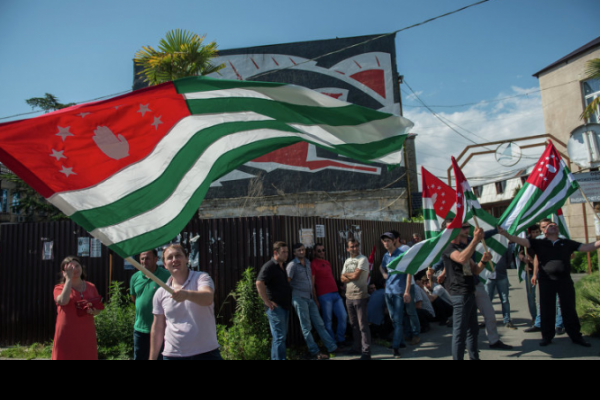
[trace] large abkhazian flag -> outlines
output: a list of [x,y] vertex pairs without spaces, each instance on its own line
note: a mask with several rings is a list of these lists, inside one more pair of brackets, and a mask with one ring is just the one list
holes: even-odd
[[414,275],[432,265],[438,260],[443,252],[448,246],[459,234],[463,224],[467,219],[465,196],[462,191],[462,187],[458,187],[455,194],[454,203],[458,211],[451,224],[448,225],[445,230],[435,237],[420,242],[391,262],[387,267],[389,274],[409,274]]
[[[456,202],[455,204],[456,192],[452,188],[423,168],[422,174],[423,180],[424,214],[426,235],[429,230],[432,237],[438,234],[443,221],[454,217],[456,212]],[[477,199],[461,170],[456,166],[464,190],[466,187],[465,196],[470,203],[480,207],[477,208],[477,215],[479,226],[487,232],[496,229],[498,220],[481,208]],[[508,249],[508,239],[498,234],[486,239],[487,246],[493,257],[492,261],[493,265],[497,264]],[[477,246],[475,255],[477,262],[481,259],[485,251],[482,243]],[[488,264],[484,272],[480,276],[483,280],[487,280],[488,276],[492,272]],[[468,222],[474,227],[475,223],[472,216],[472,211],[469,211],[467,218]]]
[[500,219],[500,225],[512,235],[518,235],[526,230],[530,226],[535,224],[549,215],[556,213],[573,193],[579,189],[579,185],[551,142],[550,143],[526,183]]
[[212,182],[247,162],[275,150],[304,141],[359,161],[395,165],[401,162],[401,150],[412,123],[406,119],[343,102],[301,87],[272,83],[231,81],[195,77],[164,84],[105,101],[72,107],[29,120],[0,124],[0,161],[73,220],[120,255],[126,257],[160,246],[177,236],[197,211]]

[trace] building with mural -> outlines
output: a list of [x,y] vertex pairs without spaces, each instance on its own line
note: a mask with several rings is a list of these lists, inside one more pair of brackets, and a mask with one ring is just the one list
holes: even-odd
[[[274,152],[259,158],[214,182],[200,210],[200,216],[207,218],[224,218],[228,217],[282,215],[379,220],[397,220],[408,217],[412,204],[411,193],[419,197],[414,140],[407,140],[406,160],[398,160],[401,166],[389,171],[386,165],[361,163],[329,152],[307,143],[300,143]],[[401,79],[396,66],[395,35],[384,35],[316,41],[226,50],[221,51],[214,64],[224,64],[225,68],[211,77],[223,79],[288,83],[303,86],[338,99],[385,112],[402,115],[402,107],[399,87]],[[143,87],[143,82],[136,76],[134,90]]]

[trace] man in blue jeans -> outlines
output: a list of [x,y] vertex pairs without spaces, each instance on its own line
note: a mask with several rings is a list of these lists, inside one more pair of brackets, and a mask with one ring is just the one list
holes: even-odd
[[[330,336],[336,339],[339,347],[344,347],[346,340],[346,332],[348,320],[348,315],[342,298],[339,293],[338,285],[333,275],[333,271],[330,263],[325,258],[325,247],[321,244],[315,244],[315,257],[311,264],[311,270],[313,277],[314,286],[318,297],[317,306],[320,306],[324,324]],[[337,319],[337,337],[333,330],[333,317],[334,313]]]
[[289,281],[292,288],[292,302],[300,321],[302,333],[308,346],[308,349],[312,359],[319,360],[328,360],[329,356],[321,353],[311,333],[313,327],[315,328],[329,353],[337,353],[338,347],[335,341],[329,334],[326,329],[315,300],[316,294],[314,288],[310,262],[306,257],[306,249],[302,243],[294,245],[293,250],[295,258],[286,268]]
[[286,344],[289,322],[289,315],[292,304],[292,290],[290,286],[284,264],[289,259],[289,250],[287,245],[283,242],[278,242],[274,244],[274,257],[262,267],[256,282],[258,292],[265,305],[273,337],[271,360],[275,361],[277,360],[282,361],[286,360]]
[[477,308],[475,296],[476,290],[476,276],[482,273],[486,263],[492,259],[491,253],[485,253],[480,263],[476,264],[472,259],[477,246],[485,236],[483,229],[476,229],[473,240],[469,243],[469,233],[471,226],[465,222],[460,233],[451,243],[443,253],[442,257],[447,275],[447,287],[452,299],[454,308],[453,319],[453,338],[452,351],[454,360],[464,360],[465,349],[468,350],[471,360],[479,360],[478,341],[479,330],[477,318]]
[[381,266],[381,272],[383,276],[387,281],[386,286],[386,303],[394,326],[393,353],[394,358],[400,359],[400,348],[405,348],[406,346],[404,339],[404,317],[405,311],[411,321],[406,321],[407,335],[412,338],[410,345],[417,345],[420,341],[420,325],[415,303],[415,290],[412,284],[412,276],[409,274],[390,274],[387,268],[387,265],[402,254],[399,248],[398,238],[392,232],[387,232],[380,237],[387,251],[383,258]]
[[498,292],[501,302],[504,321],[503,322],[507,329],[516,330],[517,328],[513,325],[511,317],[511,310],[509,296],[509,280],[507,271],[514,256],[513,257],[515,244],[510,244],[502,258],[496,265],[494,272],[485,284],[485,289],[492,302],[497,291]]

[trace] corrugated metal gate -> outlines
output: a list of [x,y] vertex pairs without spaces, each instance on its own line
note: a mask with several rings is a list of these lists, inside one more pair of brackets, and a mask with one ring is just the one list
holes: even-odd
[[[312,231],[314,242],[324,243],[336,277],[338,277],[346,257],[345,240],[350,237],[358,237],[363,245],[363,254],[370,255],[373,245],[377,245],[377,266],[384,252],[379,240],[380,234],[391,229],[399,231],[404,239],[410,240],[413,233],[423,234],[423,225],[385,222],[276,216],[266,217],[206,220],[197,219],[190,222],[178,239],[191,251],[193,238],[197,238],[199,254],[197,269],[209,273],[214,280],[216,289],[215,309],[218,324],[227,324],[231,319],[235,306],[231,300],[225,301],[246,268],[253,267],[257,272],[272,256],[272,243],[281,240],[291,245],[300,241],[300,230]],[[2,225],[0,231],[0,345],[29,344],[48,341],[53,338],[56,315],[56,308],[53,298],[53,289],[58,280],[60,263],[65,256],[77,254],[79,238],[90,238],[89,234],[70,221],[53,223]],[[101,253],[82,257],[87,270],[88,280],[96,285],[100,293],[106,298],[110,280],[125,282],[128,288],[130,278],[136,271],[125,270],[123,260],[102,246]],[[294,316],[290,333],[290,343],[303,344],[298,321]],[[53,242],[53,260],[44,260],[44,245]],[[375,278],[379,277],[379,270],[375,268]]]

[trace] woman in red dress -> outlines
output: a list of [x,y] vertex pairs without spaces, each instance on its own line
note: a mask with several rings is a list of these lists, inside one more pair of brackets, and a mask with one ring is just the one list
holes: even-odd
[[52,356],[52,360],[98,360],[96,332],[94,318],[104,308],[101,302],[101,298],[95,286],[85,280],[85,274],[80,260],[75,257],[68,257],[61,263],[62,283],[56,286],[54,290],[54,296],[58,312]]

